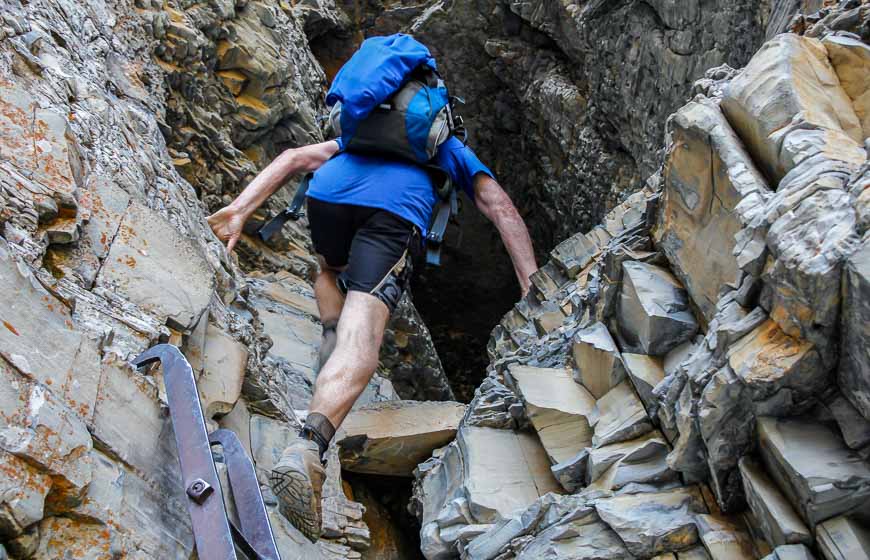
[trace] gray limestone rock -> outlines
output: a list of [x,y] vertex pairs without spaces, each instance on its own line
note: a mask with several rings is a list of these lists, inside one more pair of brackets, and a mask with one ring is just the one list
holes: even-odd
[[795,544],[811,544],[813,539],[812,534],[777,487],[770,479],[760,465],[749,457],[743,457],[740,461],[739,466],[746,498],[760,529],[768,543],[772,546]]
[[618,496],[601,499],[595,502],[595,509],[603,521],[618,534],[630,553],[635,556],[648,558],[657,554],[672,552],[688,548],[698,542],[698,533],[694,519],[694,514],[703,512],[703,506],[697,495],[689,489],[678,489],[665,492]]
[[782,419],[763,417],[758,420],[759,447],[765,466],[791,503],[809,526],[830,517],[858,510],[863,512],[867,507],[870,494],[870,468],[857,453],[847,448],[837,433],[825,426],[806,418]]
[[666,461],[668,446],[661,434],[654,431],[638,438],[589,450],[587,474],[588,487],[584,492],[605,494],[616,491],[633,484],[653,484],[674,481],[678,474],[669,468]]
[[843,295],[843,309],[841,330],[843,334],[842,347],[842,357],[839,368],[838,377],[842,392],[866,419],[870,421],[870,296],[870,239],[866,239],[861,246],[848,260],[844,270]]
[[695,517],[696,522],[702,542],[712,560],[756,560],[756,556],[752,541],[747,532],[727,519],[714,515],[701,514]]
[[625,261],[623,265],[623,284],[618,304],[617,319],[624,350],[629,352],[653,355],[663,355],[694,335],[699,327],[689,308],[688,297],[677,279],[668,271],[660,267],[633,261]]

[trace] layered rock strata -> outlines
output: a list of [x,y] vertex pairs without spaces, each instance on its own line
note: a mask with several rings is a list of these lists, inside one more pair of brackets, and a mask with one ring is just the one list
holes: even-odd
[[[863,124],[866,87],[855,85],[865,73],[866,25],[870,18],[867,4],[843,2],[814,16],[795,19],[793,31],[770,38],[743,70],[714,69],[695,85],[696,97],[669,119],[662,166],[639,191],[607,215],[600,226],[562,242],[537,274],[530,294],[510,311],[492,333],[488,374],[463,420],[464,426],[488,425],[513,434],[537,433],[561,486],[571,494],[550,493],[512,511],[480,518],[468,507],[477,455],[449,447],[419,468],[415,509],[421,516],[423,550],[428,558],[663,558],[861,558],[870,554],[867,539],[868,443],[863,374],[866,366],[863,254],[869,241],[861,221],[868,149]],[[523,371],[553,378],[539,384],[557,388],[569,370],[594,399],[594,408],[564,389],[546,401],[522,386]],[[593,430],[554,440],[553,429],[581,419]],[[571,457],[554,456],[553,450],[571,450]]]

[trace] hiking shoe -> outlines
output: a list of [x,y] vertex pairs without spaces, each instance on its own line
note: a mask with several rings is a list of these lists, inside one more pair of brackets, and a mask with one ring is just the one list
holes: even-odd
[[270,486],[278,501],[280,513],[314,543],[321,535],[322,516],[321,505],[322,489],[326,475],[325,470],[320,460],[318,444],[298,436],[297,439],[286,448],[277,464],[273,468],[270,475]]

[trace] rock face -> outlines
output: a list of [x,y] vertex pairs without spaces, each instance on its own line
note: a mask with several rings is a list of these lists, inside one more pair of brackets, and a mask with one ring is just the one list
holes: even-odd
[[[596,403],[586,418],[593,437],[580,430],[560,435],[559,447],[571,451],[551,468],[568,495],[543,497],[481,530],[479,519],[452,513],[434,495],[462,459],[449,448],[418,469],[416,511],[424,525],[421,537],[426,558],[671,558],[813,558],[813,550],[826,558],[867,557],[867,437],[864,260],[866,232],[861,220],[866,179],[864,116],[864,22],[870,21],[870,10],[859,2],[844,2],[815,14],[794,19],[792,34],[775,35],[787,3],[775,3],[770,39],[743,71],[717,67],[696,83],[694,99],[669,120],[661,173],[653,174],[644,188],[604,217],[602,225],[561,242],[539,272],[532,291],[509,311],[491,334],[489,370],[463,422],[464,426],[489,425],[509,433],[533,427],[546,448],[549,440],[541,418],[561,426],[580,416],[583,401],[567,389],[542,399],[522,383],[523,372],[569,371]],[[556,37],[591,8],[583,5],[561,10],[523,2],[516,11]],[[494,52],[522,58],[517,42],[492,44]],[[555,308],[563,315],[558,322],[546,319]]]

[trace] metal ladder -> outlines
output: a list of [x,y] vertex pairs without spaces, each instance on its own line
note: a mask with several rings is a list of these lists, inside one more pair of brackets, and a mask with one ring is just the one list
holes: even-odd
[[[169,344],[159,344],[147,350],[134,359],[133,364],[138,368],[158,362],[162,365],[167,397],[188,504],[198,556],[201,560],[281,560],[252,463],[234,432],[221,428],[208,435],[192,368],[178,348]],[[222,445],[233,504],[238,514],[240,528],[228,517],[211,447],[213,445]]]

